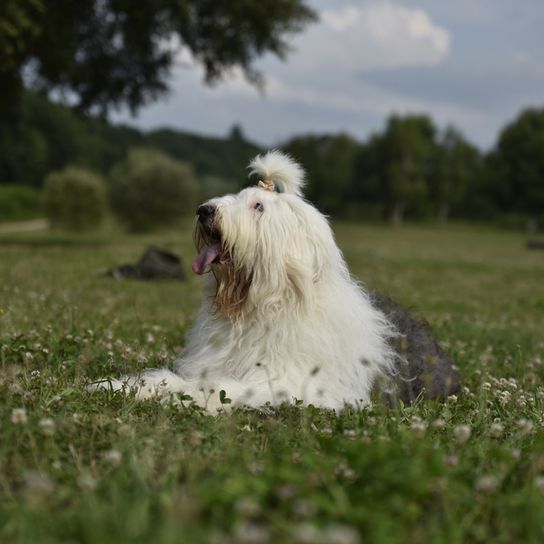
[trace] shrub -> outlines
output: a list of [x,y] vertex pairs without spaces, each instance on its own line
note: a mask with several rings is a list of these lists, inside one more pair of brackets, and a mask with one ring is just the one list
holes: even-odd
[[26,186],[11,184],[0,185],[0,221],[16,221],[36,218],[41,215],[41,210],[39,192],[35,189]]
[[197,198],[198,187],[192,169],[188,164],[174,160],[160,152],[150,149],[132,149],[126,159],[113,168],[111,175],[110,195],[112,208],[117,217],[135,231],[146,231],[158,226],[171,224],[185,216],[194,214]]
[[83,230],[90,229],[99,225],[104,215],[106,208],[106,193],[104,184],[101,178],[89,171],[74,167],[69,167],[61,171],[50,173],[45,180],[43,192],[43,198],[45,213],[52,227],[74,230]]

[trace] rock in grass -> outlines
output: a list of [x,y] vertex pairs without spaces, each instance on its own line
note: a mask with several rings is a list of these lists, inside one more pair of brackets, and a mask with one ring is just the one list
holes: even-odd
[[109,270],[106,275],[119,279],[156,280],[170,279],[175,280],[184,281],[186,276],[181,259],[173,253],[166,250],[151,246],[147,249],[136,264],[124,264]]

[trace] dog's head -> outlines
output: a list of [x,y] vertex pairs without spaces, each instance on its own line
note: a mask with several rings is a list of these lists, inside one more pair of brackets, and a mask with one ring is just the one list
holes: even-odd
[[326,220],[317,210],[302,198],[304,175],[303,169],[288,156],[277,150],[255,158],[250,164],[251,173],[258,176],[258,185],[242,190],[239,194],[210,199],[198,208],[195,241],[199,253],[192,266],[195,273],[202,274],[211,269],[217,281],[215,304],[218,310],[229,316],[238,316],[248,309],[270,312],[306,301],[312,296],[313,288],[333,263],[343,263]]

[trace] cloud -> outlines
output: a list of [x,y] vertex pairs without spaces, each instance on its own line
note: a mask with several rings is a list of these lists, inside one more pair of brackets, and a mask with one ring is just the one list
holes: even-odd
[[420,9],[407,7],[388,1],[377,3],[367,2],[361,6],[349,5],[337,10],[324,10],[321,15],[321,27],[314,31],[322,38],[325,52],[329,49],[334,53],[341,53],[341,57],[350,61],[354,68],[423,66],[434,65],[443,61],[450,51],[451,37],[448,31],[434,22],[426,12]]

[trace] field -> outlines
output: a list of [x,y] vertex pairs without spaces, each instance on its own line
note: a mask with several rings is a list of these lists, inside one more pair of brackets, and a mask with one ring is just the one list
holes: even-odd
[[285,406],[278,410],[240,410],[212,417],[189,405],[182,407],[107,393],[88,394],[83,387],[90,379],[168,364],[180,348],[199,299],[200,278],[191,275],[184,284],[121,282],[100,275],[110,266],[135,260],[149,243],[180,252],[188,266],[193,255],[190,228],[149,237],[101,234],[81,236],[41,233],[0,234],[0,543],[226,542],[241,543],[289,542],[333,544],[380,543],[544,542],[544,253],[526,251],[520,234],[459,226],[437,229],[421,227],[390,228],[342,223],[334,227],[353,273],[371,287],[386,292],[427,319],[461,371],[464,393],[445,402],[423,402],[414,406],[387,408],[378,404],[364,410],[339,413]]

